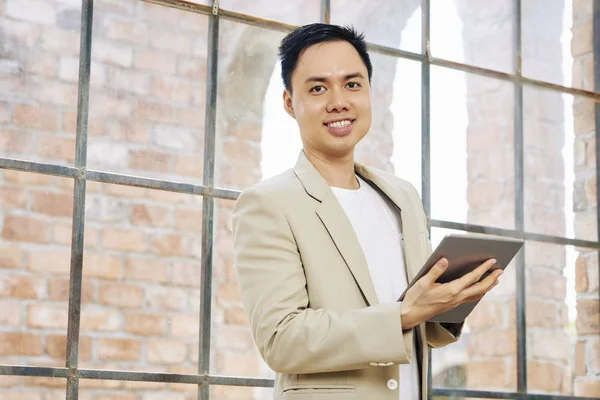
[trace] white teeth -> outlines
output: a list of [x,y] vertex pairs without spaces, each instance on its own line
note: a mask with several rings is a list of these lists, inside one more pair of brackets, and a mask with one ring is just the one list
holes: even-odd
[[341,128],[349,125],[352,122],[349,120],[344,120],[342,121],[338,121],[328,124],[328,127],[337,128]]

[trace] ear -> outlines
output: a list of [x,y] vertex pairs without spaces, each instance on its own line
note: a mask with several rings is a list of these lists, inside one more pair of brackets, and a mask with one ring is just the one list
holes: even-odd
[[292,96],[290,92],[286,89],[283,93],[283,98],[284,108],[285,110],[291,117],[295,119],[295,114],[293,108]]

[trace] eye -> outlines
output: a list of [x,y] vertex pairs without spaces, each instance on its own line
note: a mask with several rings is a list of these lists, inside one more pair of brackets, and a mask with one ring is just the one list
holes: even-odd
[[319,93],[323,92],[326,89],[322,86],[318,85],[310,89],[310,92]]
[[356,82],[350,82],[346,85],[351,89],[356,89],[360,87],[361,86],[360,83]]

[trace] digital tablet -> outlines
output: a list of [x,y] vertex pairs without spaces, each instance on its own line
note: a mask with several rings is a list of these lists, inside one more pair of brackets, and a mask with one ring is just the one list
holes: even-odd
[[[436,282],[445,283],[461,277],[470,272],[486,261],[493,258],[497,260],[496,264],[483,275],[481,279],[485,279],[490,273],[498,269],[504,270],[509,264],[525,243],[520,239],[477,234],[450,234],[445,236],[439,245],[433,252],[419,272],[410,283],[398,301],[402,301],[407,291],[422,277],[427,274],[434,264],[442,258],[446,258],[449,263],[448,268]],[[477,302],[465,303],[447,312],[437,315],[428,321],[436,322],[458,323],[463,322],[477,304]]]

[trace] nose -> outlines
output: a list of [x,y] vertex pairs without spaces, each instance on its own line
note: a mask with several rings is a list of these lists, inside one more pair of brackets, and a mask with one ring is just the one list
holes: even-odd
[[338,89],[333,89],[329,91],[330,97],[327,106],[327,112],[340,112],[349,110],[349,103],[347,98],[345,94],[342,90]]

